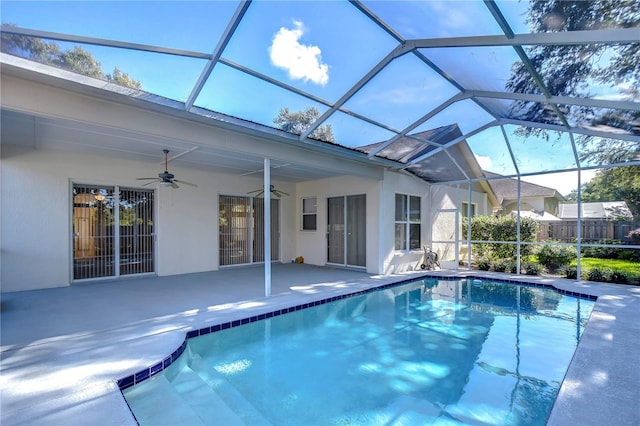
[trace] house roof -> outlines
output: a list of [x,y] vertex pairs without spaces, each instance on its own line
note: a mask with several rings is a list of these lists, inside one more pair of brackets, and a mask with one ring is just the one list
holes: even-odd
[[[620,219],[632,220],[633,216],[625,201],[617,201],[615,202],[593,202],[581,203],[582,211],[581,219],[594,219],[613,220]],[[577,203],[566,203],[559,205],[559,212],[558,216],[562,219],[577,219],[578,205]]]
[[[501,205],[506,200],[516,200],[518,192],[518,180],[513,178],[504,178],[500,179],[501,175],[483,170],[484,175],[488,178],[490,178],[489,182]],[[555,198],[561,201],[566,199],[555,189],[531,183],[521,180],[520,183],[520,190],[521,198]]]
[[[356,149],[368,154],[375,153],[376,157],[385,158],[405,164],[405,170],[425,180],[436,183],[440,182],[463,181],[479,178],[483,176],[481,168],[466,141],[462,140],[447,150],[442,149],[447,144],[462,137],[462,133],[457,123],[408,135],[391,142],[380,142],[359,147]],[[494,208],[498,208],[499,204],[492,188],[486,181],[482,180],[477,183],[480,190],[487,194],[490,203]],[[421,159],[417,163],[415,159]],[[428,155],[434,153],[433,157]]]
[[[463,135],[456,123],[406,136],[391,143],[384,142],[358,147],[350,147],[331,142],[307,138],[301,141],[289,133],[257,123],[196,108],[186,112],[181,107],[181,103],[133,89],[125,89],[115,84],[104,84],[99,80],[0,53],[4,74],[44,83],[115,104],[120,104],[186,119],[251,135],[266,137],[271,140],[356,162],[389,169],[404,170],[428,182],[464,181],[482,177],[482,171],[467,143],[463,141],[445,151],[442,147]],[[159,142],[172,146],[173,155],[181,165],[200,167],[215,166],[217,170],[248,174],[260,171],[260,154],[254,155],[245,152],[232,157],[227,148],[220,152],[212,145],[205,146],[201,143],[191,142],[189,134],[184,134],[179,142],[163,136],[161,141],[154,140],[160,135],[127,134],[127,129],[96,125],[80,126],[64,118],[56,110],[56,116],[41,117],[37,114],[29,114],[22,111],[3,110],[2,123],[4,135],[22,135],[22,143],[32,143],[41,147],[66,145],[75,150],[103,151],[108,155],[115,151],[123,151],[130,157],[155,155]],[[290,180],[308,180],[336,175],[327,163],[314,168],[307,164],[303,166],[284,159],[279,159],[272,150],[272,175],[275,179]],[[495,208],[497,202],[490,186],[484,181],[477,183],[489,196],[489,200]],[[50,126],[65,130],[65,135],[56,134],[56,140],[48,140]],[[418,158],[435,150],[440,152],[412,164]],[[82,138],[78,133],[93,133],[92,138]],[[101,133],[105,138],[96,137]]]
[[[560,221],[561,219],[548,212],[544,211],[541,214],[534,211],[521,211],[519,216],[533,219],[539,221],[545,221],[549,222],[554,221]],[[515,216],[518,214],[517,211],[510,212],[511,216]]]
[[367,153],[376,152],[376,156],[407,164],[406,170],[426,180],[433,182],[459,181],[468,179],[469,177],[476,178],[481,176],[481,170],[467,143],[463,140],[447,152],[441,151],[416,164],[409,165],[410,162],[443,146],[454,139],[463,136],[457,123],[408,135],[400,138],[389,144],[383,142],[357,147],[357,150]]

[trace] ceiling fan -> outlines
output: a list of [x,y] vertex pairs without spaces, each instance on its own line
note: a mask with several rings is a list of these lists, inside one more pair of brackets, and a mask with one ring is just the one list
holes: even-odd
[[[275,189],[275,185],[270,185],[270,192],[277,196],[276,197],[280,198],[284,195],[288,196],[291,194],[286,193],[286,192]],[[262,188],[252,191],[250,191],[246,194],[256,194],[253,196],[257,197],[261,196],[264,192],[264,188]]]
[[164,172],[158,174],[158,177],[144,178],[137,178],[137,180],[150,180],[152,181],[142,185],[145,186],[151,184],[155,182],[159,182],[163,186],[170,186],[174,188],[179,188],[179,185],[177,183],[183,184],[195,187],[198,185],[188,182],[179,180],[175,178],[174,174],[168,172],[168,154],[170,151],[166,149],[163,150],[165,157],[164,162],[165,168]]

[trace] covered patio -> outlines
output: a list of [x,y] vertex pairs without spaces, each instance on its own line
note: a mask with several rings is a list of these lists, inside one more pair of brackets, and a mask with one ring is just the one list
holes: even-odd
[[[2,294],[2,350],[27,345],[39,344],[72,337],[90,335],[132,324],[165,323],[178,327],[198,326],[199,314],[215,311],[214,307],[222,307],[265,298],[264,267],[258,265],[223,269],[219,271],[161,277],[153,276],[104,281],[68,287]],[[320,296],[327,297],[327,292],[349,291],[354,285],[372,281],[382,283],[398,281],[398,276],[384,278],[353,270],[313,266],[305,264],[287,264],[273,263],[272,268],[272,295],[277,299],[286,297],[294,302]],[[184,320],[175,322],[176,316],[183,316]],[[251,306],[267,304],[253,302]],[[273,298],[267,303],[273,305]]]
[[117,379],[149,367],[173,352],[182,344],[188,331],[343,294],[419,276],[418,273],[387,276],[377,276],[358,271],[299,264],[273,264],[271,296],[265,299],[264,268],[260,266],[224,269],[219,271],[163,277],[152,276],[105,281],[76,286],[3,294],[1,312],[1,418],[1,424],[97,425],[136,424],[116,384]]
[[[105,281],[87,285],[3,294],[1,314],[2,336],[1,405],[1,424],[74,425],[132,425],[136,424],[117,386],[118,379],[147,368],[173,352],[182,344],[188,331],[387,284],[429,275],[476,276],[521,280],[521,276],[472,271],[430,271],[381,276],[358,271],[299,264],[273,264],[272,296],[264,297],[263,267],[226,268],[221,271],[163,277],[146,277]],[[634,356],[640,348],[636,337],[640,331],[640,289],[636,287],[535,277],[527,277],[527,281],[554,286],[563,290],[598,296],[598,300],[566,376],[548,422],[552,425],[581,424],[635,424],[639,416],[636,402],[640,396],[640,370]]]

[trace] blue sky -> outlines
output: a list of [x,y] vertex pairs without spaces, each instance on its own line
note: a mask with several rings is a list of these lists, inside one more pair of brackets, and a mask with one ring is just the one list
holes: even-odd
[[[337,100],[398,44],[398,43],[347,2],[292,2],[256,1],[251,6],[222,56],[227,59],[331,102]],[[67,2],[2,1],[1,5],[2,21],[33,29],[110,39],[211,53],[237,6],[236,2],[215,1],[173,2],[166,1],[116,2],[79,1]],[[346,108],[400,130],[459,91],[412,55],[405,55],[394,61],[345,104]],[[401,32],[405,38],[421,38],[501,34],[500,29],[481,1],[405,2],[400,10],[395,2],[364,2],[372,11]],[[269,125],[282,106],[297,111],[315,105],[322,113],[326,107],[291,92],[287,92],[224,65],[217,65],[195,105]],[[83,45],[98,59],[106,72],[117,66],[142,83],[145,90],[182,101],[186,99],[206,63],[202,60]],[[457,49],[442,51],[421,48],[422,53],[466,87],[502,90],[516,56],[511,48]],[[522,172],[572,167],[572,153],[565,140],[555,143],[511,139]],[[483,166],[494,172],[505,174],[514,172],[501,132],[495,128],[468,141]],[[329,120],[339,143],[350,146],[364,145],[388,139],[392,133],[344,114],[337,114]],[[490,121],[492,117],[470,100],[455,104],[415,130],[419,131],[458,122],[463,132],[468,132]],[[523,17],[527,2],[499,1],[499,5],[515,32],[528,32]],[[573,187],[559,188],[565,194]]]

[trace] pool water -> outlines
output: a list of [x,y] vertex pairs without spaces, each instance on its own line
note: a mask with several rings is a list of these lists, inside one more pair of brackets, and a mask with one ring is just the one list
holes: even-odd
[[424,279],[329,303],[190,339],[184,355],[163,372],[123,392],[139,424],[356,425],[422,425],[437,424],[544,425],[594,303],[595,302],[561,294],[550,289],[468,279],[450,280]]

